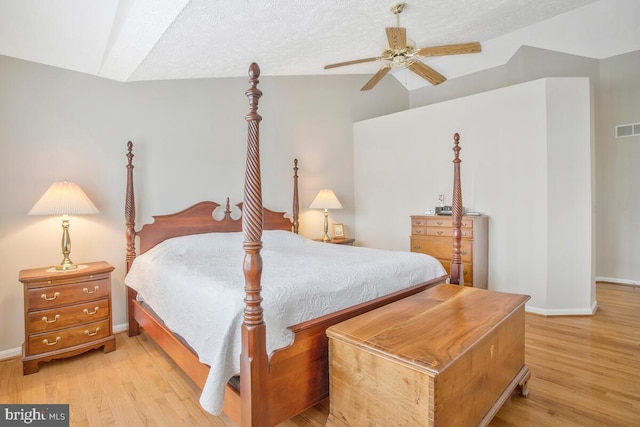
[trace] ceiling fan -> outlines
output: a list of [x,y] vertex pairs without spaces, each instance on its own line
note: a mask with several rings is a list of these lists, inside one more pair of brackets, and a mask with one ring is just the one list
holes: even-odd
[[387,27],[386,31],[389,48],[384,50],[381,56],[354,60],[326,65],[323,69],[328,69],[361,63],[377,61],[388,61],[361,89],[362,91],[371,90],[394,66],[404,66],[419,76],[425,79],[435,86],[447,80],[444,76],[432,68],[422,62],[419,58],[424,57],[441,56],[459,54],[476,53],[481,51],[481,46],[479,42],[446,45],[420,48],[416,48],[412,41],[408,41],[405,28],[400,27],[399,16],[405,7],[405,3],[393,4],[390,10],[396,15],[396,27]]

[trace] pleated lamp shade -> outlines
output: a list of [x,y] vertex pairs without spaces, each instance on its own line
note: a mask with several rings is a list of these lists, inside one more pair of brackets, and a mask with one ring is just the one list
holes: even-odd
[[93,214],[99,213],[96,207],[80,187],[76,183],[65,181],[63,182],[54,182],[28,213],[30,215],[70,215]]
[[314,199],[309,207],[313,209],[342,209],[343,207],[334,192],[330,189],[322,189],[317,195]]

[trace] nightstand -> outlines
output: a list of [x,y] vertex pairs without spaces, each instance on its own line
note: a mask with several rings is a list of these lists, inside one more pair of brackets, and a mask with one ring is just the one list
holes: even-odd
[[[351,245],[355,242],[355,238],[335,238],[325,243],[339,244],[346,245]],[[324,241],[321,239],[313,239],[316,241]]]
[[19,272],[19,280],[24,286],[24,305],[25,339],[23,347],[23,375],[39,372],[39,363],[77,355],[92,349],[103,347],[105,353],[115,350],[115,339],[112,329],[111,274],[115,267],[103,261],[80,265],[77,269],[60,272],[52,268],[42,268],[23,270]]

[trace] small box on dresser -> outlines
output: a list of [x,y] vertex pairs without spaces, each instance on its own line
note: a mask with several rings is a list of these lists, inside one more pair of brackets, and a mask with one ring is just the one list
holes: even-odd
[[[463,216],[461,224],[462,238],[461,245],[462,265],[463,269],[462,276],[465,285],[486,289],[488,280],[488,215],[475,215],[473,216]],[[410,251],[428,254],[438,259],[444,266],[449,275],[452,255],[452,240],[453,236],[452,217],[441,215],[412,215],[411,222]]]
[[23,270],[19,274],[19,280],[24,286],[24,308],[25,342],[23,346],[23,375],[39,372],[39,363],[72,356],[104,346],[104,353],[115,350],[115,338],[113,334],[112,323],[111,273],[115,268],[106,262],[102,261],[87,264],[73,270],[59,271],[49,267]]

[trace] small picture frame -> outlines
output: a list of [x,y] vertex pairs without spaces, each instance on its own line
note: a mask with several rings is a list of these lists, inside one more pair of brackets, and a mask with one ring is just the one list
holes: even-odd
[[333,229],[333,233],[334,239],[344,239],[345,237],[343,224],[339,223],[336,223],[332,225]]

